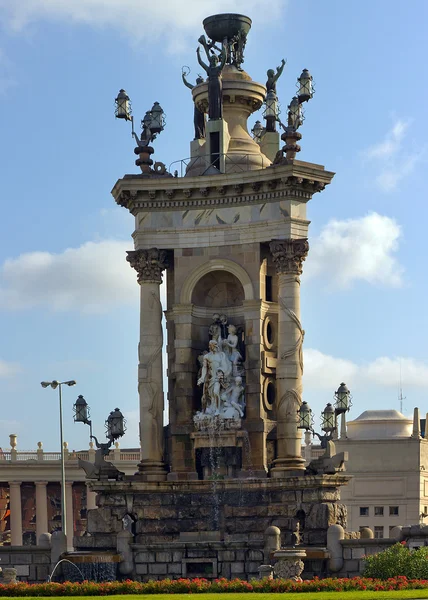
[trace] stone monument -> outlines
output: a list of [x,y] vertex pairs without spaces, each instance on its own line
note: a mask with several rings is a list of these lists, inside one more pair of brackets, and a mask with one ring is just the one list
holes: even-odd
[[[134,250],[128,252],[128,262],[136,271],[141,300],[138,381],[140,416],[141,459],[135,476],[117,480],[90,482],[100,508],[88,512],[88,537],[74,541],[80,549],[95,547],[116,550],[124,522],[133,523],[125,562],[119,572],[141,579],[203,575],[209,577],[256,576],[264,558],[264,532],[270,527],[279,528],[290,541],[299,518],[299,557],[306,547],[325,545],[329,525],[346,523],[346,509],[339,501],[339,487],[349,480],[337,467],[327,473],[305,470],[297,412],[302,401],[303,345],[304,333],[300,312],[300,285],[304,262],[309,251],[306,203],[330,183],[334,174],[320,165],[296,160],[277,147],[274,165],[247,132],[247,120],[265,101],[266,87],[252,79],[241,67],[251,20],[242,15],[228,14],[210,17],[204,21],[206,35],[199,39],[208,57],[218,55],[221,61],[207,68],[208,80],[191,87],[194,104],[202,115],[208,113],[204,137],[196,126],[191,148],[192,157],[182,178],[154,169],[119,179],[112,190],[115,201],[135,216]],[[163,314],[166,318],[167,365],[162,358]],[[168,426],[162,426],[166,396],[169,404]],[[160,285],[166,281],[166,306],[161,305]],[[162,387],[167,372],[167,391]]]

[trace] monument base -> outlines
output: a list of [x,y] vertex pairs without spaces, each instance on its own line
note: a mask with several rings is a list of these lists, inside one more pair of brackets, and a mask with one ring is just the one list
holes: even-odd
[[[300,524],[300,541],[306,547],[327,545],[327,528],[333,524],[346,524],[346,507],[339,503],[339,486],[348,482],[349,476],[342,474],[335,475],[305,476],[283,479],[222,479],[217,477],[210,480],[149,482],[127,477],[124,481],[90,482],[91,489],[98,494],[97,501],[99,508],[88,511],[88,531],[91,536],[74,538],[75,547],[81,550],[104,550],[117,551],[118,543],[123,545],[124,528],[128,528],[129,544],[127,555],[127,575],[138,580],[203,576],[209,578],[221,577],[250,579],[258,576],[259,567],[264,563],[264,533],[273,524],[281,529],[284,540],[290,539],[298,517]],[[305,571],[305,576],[309,577],[315,573]]]

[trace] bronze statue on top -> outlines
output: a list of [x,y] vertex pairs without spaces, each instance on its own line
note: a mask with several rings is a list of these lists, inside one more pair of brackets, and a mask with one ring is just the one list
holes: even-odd
[[[195,140],[200,139],[204,139],[206,134],[205,133],[205,116],[204,112],[200,111],[195,102],[194,107],[194,130]],[[183,69],[182,74],[182,79],[185,86],[192,90],[195,86],[188,82],[186,78],[187,73]],[[196,86],[204,82],[204,79],[199,74],[196,80]]]
[[285,61],[283,58],[279,67],[278,66],[276,72],[272,69],[268,69],[267,74],[268,78],[266,84],[267,93],[271,91],[273,91],[276,95],[276,83],[283,71],[285,65]]
[[209,109],[208,111],[209,119],[213,120],[222,119],[222,81],[221,74],[226,62],[227,54],[224,48],[218,58],[213,52],[209,57],[209,65],[205,64],[200,55],[200,49],[198,46],[197,51],[197,56],[199,64],[204,68],[208,76],[208,97]]

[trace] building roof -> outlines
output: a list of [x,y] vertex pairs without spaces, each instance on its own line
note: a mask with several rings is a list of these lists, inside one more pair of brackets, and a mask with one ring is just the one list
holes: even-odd
[[407,418],[397,410],[390,409],[388,410],[369,410],[365,411],[354,420],[347,423],[347,431],[349,439],[365,439],[374,440],[379,439],[406,438],[411,436],[412,432],[413,422],[411,418]]
[[388,410],[369,410],[365,411],[359,416],[354,421],[362,421],[385,420],[403,420],[407,421],[410,420],[397,410],[390,409]]

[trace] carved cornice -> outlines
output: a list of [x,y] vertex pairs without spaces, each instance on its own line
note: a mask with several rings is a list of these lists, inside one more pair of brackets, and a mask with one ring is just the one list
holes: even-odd
[[309,250],[308,240],[305,238],[299,239],[275,240],[270,243],[270,250],[272,254],[273,260],[276,267],[277,273],[301,275],[303,262],[305,260]]
[[[138,191],[122,190],[116,199],[117,204],[128,209],[132,212],[142,210],[187,209],[203,207],[207,208],[219,205],[255,204],[272,200],[278,200],[292,197],[305,202],[311,199],[314,192],[321,191],[326,184],[307,180],[293,181],[298,178],[277,178],[263,182],[239,183],[229,186],[208,185],[202,188],[188,188],[170,190],[158,189],[142,190]],[[227,191],[231,195],[226,195]]]
[[127,251],[127,260],[130,264],[138,273],[138,283],[153,282],[158,283],[162,283],[162,271],[168,267],[168,255],[167,251],[154,248],[146,250],[141,250]]

